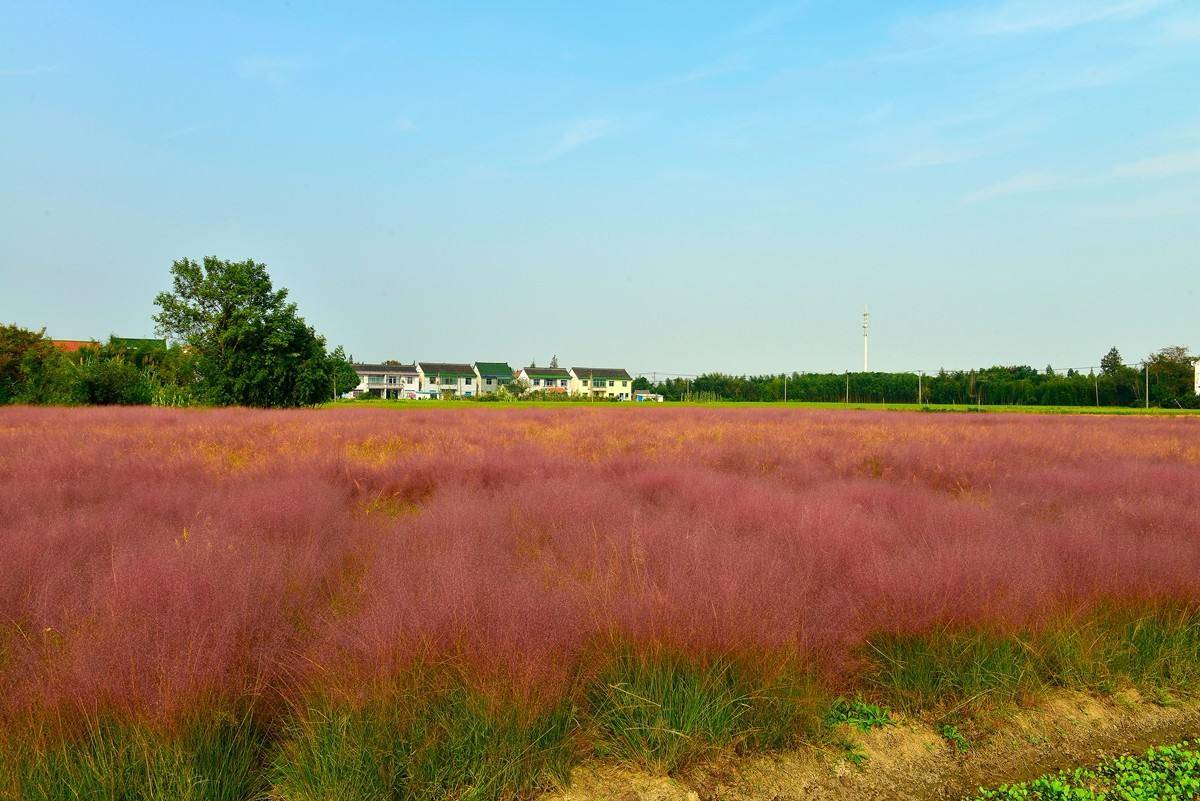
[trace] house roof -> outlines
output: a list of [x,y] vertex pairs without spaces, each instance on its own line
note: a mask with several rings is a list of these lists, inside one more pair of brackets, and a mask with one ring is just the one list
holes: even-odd
[[499,362],[475,362],[474,366],[482,377],[495,377],[511,379],[513,375],[513,370],[507,363]]
[[131,338],[112,336],[111,339],[112,344],[122,346],[128,348],[166,348],[167,343],[165,339],[150,338]]
[[569,372],[565,368],[535,367],[526,367],[521,369],[529,378],[551,378],[555,379],[570,378]]
[[470,364],[458,363],[448,363],[418,362],[416,364],[417,368],[426,374],[442,376],[474,376],[474,370]]
[[416,369],[415,364],[383,364],[355,363],[353,366],[356,372],[361,373],[385,373],[416,374]]
[[63,340],[55,339],[51,341],[54,347],[65,352],[75,352],[83,348],[91,347],[100,348],[100,343],[90,340]]
[[632,380],[628,372],[622,368],[604,368],[582,367],[572,367],[571,370],[575,377],[580,379],[593,378]]

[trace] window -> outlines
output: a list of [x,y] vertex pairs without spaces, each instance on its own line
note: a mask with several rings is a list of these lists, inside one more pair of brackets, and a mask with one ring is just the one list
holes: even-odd
[[615,381],[613,380],[609,380],[608,382],[608,386],[611,387],[615,386]]
[[473,377],[466,377],[465,380],[465,384],[468,385],[472,385],[473,381]]
[[628,381],[626,380],[622,380],[621,385],[623,387],[627,387],[628,385]]
[[491,378],[486,378],[486,384],[490,387],[493,383],[493,379]]
[[540,386],[541,384],[541,379],[539,378],[534,378],[533,381],[534,386]]
[[435,375],[430,377],[430,383],[434,385],[438,385],[438,376]]
[[560,382],[560,386],[565,387],[567,386],[567,379],[561,379]]
[[405,378],[405,383],[409,385],[413,384],[414,382],[414,378],[410,376],[409,376]]

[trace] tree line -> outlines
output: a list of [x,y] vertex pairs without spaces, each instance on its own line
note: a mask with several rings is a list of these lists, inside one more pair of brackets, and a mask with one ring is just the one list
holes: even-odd
[[1146,406],[1146,384],[1149,380],[1149,406],[1165,408],[1200,408],[1200,400],[1194,392],[1195,358],[1186,347],[1172,346],[1158,350],[1136,365],[1126,364],[1115,346],[1101,360],[1100,369],[1083,372],[1072,369],[1057,372],[1051,365],[1040,371],[1030,366],[997,366],[975,370],[940,371],[934,374],[874,372],[838,373],[800,373],[742,376],[711,372],[691,379],[675,377],[656,382],[641,376],[634,381],[634,389],[657,392],[669,401],[700,397],[724,401],[777,402],[785,400],[798,402],[905,403],[976,405],[1114,406]]
[[0,326],[0,403],[81,404],[232,405],[259,407],[291,407],[319,404],[355,387],[359,379],[341,347],[328,351],[325,339],[303,320],[285,288],[275,289],[265,265],[249,260],[234,263],[207,256],[201,263],[184,258],[172,264],[172,288],[156,295],[155,329],[165,342],[123,340],[115,337],[68,353],[58,348],[44,333],[10,325]]
[[[198,263],[186,258],[172,263],[172,288],[156,295],[155,329],[165,342],[113,339],[71,352],[60,350],[43,332],[0,324],[0,403],[87,404],[225,405],[280,407],[314,405],[337,397],[358,385],[358,377],[341,346],[328,351],[325,338],[306,323],[284,288],[275,288],[264,264],[248,260],[234,263],[211,256]],[[1037,369],[1027,366],[1000,366],[968,371],[943,371],[927,376],[914,373],[800,373],[748,376],[709,373],[693,378],[635,379],[633,389],[655,391],[669,400],[695,399],[755,402],[868,402],[976,405],[1143,406],[1200,408],[1193,381],[1195,357],[1183,346],[1161,348],[1135,365],[1126,364],[1115,346],[1101,360],[1099,371]]]

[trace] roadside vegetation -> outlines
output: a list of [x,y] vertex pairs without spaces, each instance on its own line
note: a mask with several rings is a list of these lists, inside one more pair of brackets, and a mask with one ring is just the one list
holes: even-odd
[[1200,681],[1200,549],[1200,444],[1192,417],[1142,417],[1119,421],[1075,416],[995,416],[814,412],[788,416],[771,409],[597,407],[593,414],[551,407],[391,411],[341,405],[324,411],[7,408],[0,419],[0,796],[22,799],[509,799],[560,784],[585,759],[675,773],[717,756],[822,743],[862,763],[852,731],[886,731],[896,714],[926,720],[948,747],[965,753],[993,720],[1063,687],[1105,695],[1129,687],[1166,703],[1194,694]]
[[982,791],[972,801],[1104,801],[1108,799],[1121,799],[1125,801],[1191,801],[1200,796],[1200,744],[1185,741],[1181,743],[1153,748],[1140,755],[1121,756],[1093,768],[1080,768],[1040,778],[1029,782]]

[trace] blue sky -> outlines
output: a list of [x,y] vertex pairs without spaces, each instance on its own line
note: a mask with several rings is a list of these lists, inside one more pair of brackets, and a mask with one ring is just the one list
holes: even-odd
[[861,309],[872,312],[872,368],[930,370],[1007,363],[1091,366],[1114,343],[1132,360],[1169,343],[1200,347],[1200,7],[1194,0],[798,3],[777,5],[601,3],[353,4],[267,3],[75,4],[0,2],[0,317],[67,339],[151,334],[152,295],[167,286],[171,260],[208,254],[265,261],[317,329],[361,359],[510,360],[622,366],[643,372],[842,370],[861,366]]

